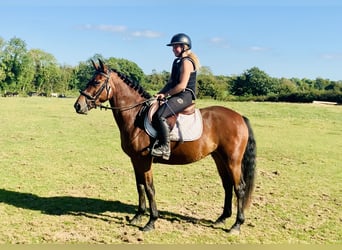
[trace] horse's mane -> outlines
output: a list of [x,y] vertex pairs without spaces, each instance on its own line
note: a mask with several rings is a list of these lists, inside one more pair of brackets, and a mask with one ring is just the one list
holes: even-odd
[[140,95],[141,96],[147,99],[150,99],[152,96],[146,91],[144,89],[140,84],[134,81],[126,75],[122,73],[115,69],[110,69],[114,72],[129,86],[139,93]]

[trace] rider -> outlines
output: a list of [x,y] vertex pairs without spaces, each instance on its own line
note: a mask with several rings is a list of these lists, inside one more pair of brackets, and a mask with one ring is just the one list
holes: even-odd
[[152,155],[158,157],[162,157],[168,161],[171,152],[170,145],[169,127],[167,123],[166,118],[180,112],[190,105],[196,98],[195,92],[196,88],[196,77],[197,71],[200,67],[198,58],[191,50],[192,45],[190,37],[182,32],[173,36],[170,43],[166,46],[171,46],[176,59],[173,61],[171,75],[166,85],[160,90],[156,96],[158,100],[166,100],[159,108],[153,117],[153,123],[158,131],[158,143],[154,147],[151,152]]

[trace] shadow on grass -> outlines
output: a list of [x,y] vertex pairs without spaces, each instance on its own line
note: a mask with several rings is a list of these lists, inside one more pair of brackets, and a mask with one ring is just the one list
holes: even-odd
[[[0,202],[20,208],[39,211],[46,214],[53,215],[69,215],[84,216],[95,219],[110,220],[103,218],[103,212],[112,212],[128,214],[135,214],[138,208],[137,206],[123,203],[119,201],[111,201],[93,198],[80,197],[66,196],[44,197],[29,193],[24,193],[2,189],[0,189]],[[213,222],[209,220],[197,219],[192,217],[186,216],[171,212],[165,211],[160,211],[160,218],[173,222],[176,221],[180,222],[183,221],[210,227]],[[111,218],[115,218],[121,221],[124,219],[117,217],[109,217]]]
[[33,210],[37,210],[43,213],[51,215],[61,215],[81,212],[95,214],[99,214],[107,211],[111,212],[134,213],[137,207],[132,205],[122,203],[118,201],[108,201],[99,199],[82,197],[65,196],[45,197],[41,197],[34,194],[28,193],[24,193],[2,189],[0,189],[0,201],[16,207]]

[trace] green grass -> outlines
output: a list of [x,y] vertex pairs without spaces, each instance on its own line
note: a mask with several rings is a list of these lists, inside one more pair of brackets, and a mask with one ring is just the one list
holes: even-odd
[[[0,126],[0,243],[220,243],[342,243],[342,188],[341,184],[342,106],[326,106],[309,104],[261,103],[227,103],[208,100],[197,100],[197,106],[222,105],[230,107],[250,118],[256,135],[258,150],[256,187],[252,205],[246,212],[246,220],[240,236],[230,237],[226,231],[234,221],[235,212],[224,227],[215,229],[208,226],[208,220],[214,220],[222,213],[223,191],[213,160],[208,158],[190,165],[181,166],[153,165],[157,204],[162,216],[156,223],[156,230],[148,233],[141,233],[137,227],[127,224],[126,217],[132,217],[137,207],[137,196],[133,171],[129,158],[121,151],[119,132],[110,111],[93,110],[86,116],[77,115],[73,109],[74,99],[34,98],[0,98],[1,121]],[[142,225],[148,221],[147,215]]]

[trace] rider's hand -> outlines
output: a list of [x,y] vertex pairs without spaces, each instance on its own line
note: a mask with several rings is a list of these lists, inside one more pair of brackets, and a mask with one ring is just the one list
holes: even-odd
[[164,95],[166,94],[160,93],[158,94],[156,94],[155,97],[159,100],[164,100],[166,96]]

